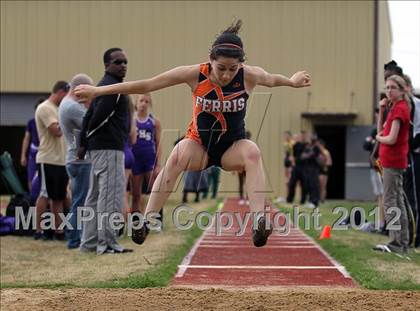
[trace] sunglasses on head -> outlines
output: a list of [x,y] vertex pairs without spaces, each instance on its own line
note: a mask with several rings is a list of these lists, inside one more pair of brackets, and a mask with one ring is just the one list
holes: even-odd
[[123,64],[127,64],[128,63],[127,60],[120,59],[116,59],[111,62],[113,64],[119,65]]

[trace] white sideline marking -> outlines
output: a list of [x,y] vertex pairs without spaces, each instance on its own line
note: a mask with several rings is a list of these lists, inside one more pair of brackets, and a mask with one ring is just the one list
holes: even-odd
[[[311,270],[332,269],[339,270],[339,267],[335,266],[252,266],[242,265],[244,266],[238,265],[190,265],[184,268],[210,269],[258,269],[265,270],[263,269],[272,270],[280,269],[285,270],[291,269],[306,270]],[[179,267],[183,267],[181,264]]]
[[[250,232],[246,232],[243,234],[239,234],[239,232],[230,234],[225,234],[227,233],[223,232],[220,234],[206,234],[207,237],[222,237],[220,238],[237,237],[235,238],[241,237],[245,237],[252,236],[252,233]],[[284,235],[277,234],[273,234],[269,237],[275,238],[290,239],[303,238],[306,237],[302,234]]]
[[[197,241],[194,246],[178,267],[178,271],[175,277],[177,278],[183,276],[188,268],[205,269],[258,269],[262,270],[266,269],[271,270],[279,269],[284,270],[290,269],[305,270],[315,270],[320,269],[337,270],[346,278],[352,278],[343,266],[338,264],[338,262],[322,249],[314,239],[307,235],[302,233],[301,229],[296,229],[292,230],[293,236],[289,235],[289,239],[287,239],[288,235],[278,235],[279,239],[270,239],[270,240],[286,242],[284,246],[279,244],[265,247],[268,248],[314,248],[319,250],[330,262],[333,266],[252,266],[206,265],[190,265],[190,263],[198,248],[198,247],[209,248],[224,248],[224,244],[228,244],[238,240],[234,239],[212,240],[208,238],[215,237],[222,237],[211,231],[215,227],[209,227],[204,231],[202,235]],[[221,236],[230,238],[234,232],[228,232]],[[243,245],[231,245],[230,248],[243,248]],[[219,209],[220,211],[223,207],[222,203]],[[302,238],[295,238],[299,235]],[[200,245],[202,243],[208,245]],[[299,246],[289,245],[294,244]]]
[[[241,237],[209,237],[208,236],[204,237],[205,242],[206,241],[216,242],[233,242],[237,241],[244,242],[252,241],[252,236],[245,237],[239,238]],[[269,238],[270,243],[271,242],[277,243],[280,242],[288,243],[291,242],[304,242],[311,243],[313,242],[309,240],[305,238],[305,239],[296,238],[290,239],[285,239],[271,238],[271,235]]]
[[[310,244],[310,245],[314,244],[309,241],[305,241],[301,240],[303,241],[285,241],[282,243],[272,243],[272,241],[270,241],[270,244],[284,245],[293,244],[297,245]],[[231,244],[236,241],[235,240],[223,241],[221,241],[203,240],[202,241],[203,243],[212,244]],[[252,242],[247,241],[243,241],[243,244],[249,245]],[[242,242],[241,241],[237,241],[240,242]]]
[[338,264],[338,262],[332,257],[322,248],[320,247],[318,243],[314,242],[316,241],[309,236],[308,235],[308,239],[313,242],[316,248],[329,260],[336,266],[338,271],[346,278],[351,278],[350,274],[347,271],[344,266]]
[[[288,236],[298,235],[302,235],[302,233],[294,230],[292,231],[287,231],[287,232],[274,229],[273,230],[273,235]],[[231,228],[227,230],[226,231],[223,227],[220,231],[220,233],[227,234],[234,234],[239,232],[244,229],[239,227],[237,228]],[[210,228],[209,234],[211,234],[216,235],[217,233],[216,229],[212,228]],[[250,233],[254,232],[250,229],[248,229],[244,230],[244,233]]]
[[[206,229],[201,236],[196,242],[193,247],[187,255],[183,260],[181,264],[181,265],[178,266],[179,268],[175,277],[182,277],[189,266],[190,263],[197,250],[200,245],[201,242],[204,238],[207,232],[210,228]],[[220,204],[219,209],[220,211],[223,207],[224,203],[218,204]]]
[[196,242],[193,247],[187,255],[183,260],[181,264],[177,267],[179,268],[175,277],[182,277],[189,266],[189,264],[191,261],[193,256],[195,255],[196,251],[200,245],[201,242],[203,238],[203,236],[201,236]]
[[[247,237],[247,239],[241,239],[233,237],[227,238],[222,238],[220,237],[216,239],[217,238],[213,238],[205,237],[205,240],[208,241],[220,241],[224,242],[235,241],[248,241],[248,238],[250,241],[252,237]],[[311,242],[311,241],[305,238],[305,239],[296,238],[292,239],[279,239],[273,238],[275,239],[270,239],[270,242]]]
[[[294,248],[298,249],[307,248],[318,248],[315,246],[311,245],[307,245],[293,246],[287,245],[283,246],[279,245],[274,245],[272,246],[265,246],[264,249],[279,248]],[[205,248],[226,248],[226,246],[222,245],[200,245],[200,247]],[[229,248],[248,248],[252,245],[247,245],[243,244],[245,245],[229,245]]]

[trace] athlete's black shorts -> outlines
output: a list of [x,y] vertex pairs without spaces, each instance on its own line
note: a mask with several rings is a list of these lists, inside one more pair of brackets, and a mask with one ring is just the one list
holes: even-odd
[[228,142],[220,142],[208,148],[207,153],[209,158],[208,161],[207,167],[210,167],[214,165],[220,167],[222,167],[221,160],[222,157],[225,152],[232,146],[235,141],[232,141]]
[[207,167],[214,166],[222,167],[221,160],[222,157],[227,150],[237,141],[246,138],[244,133],[243,137],[241,136],[237,136],[234,140],[226,141],[220,141],[214,144],[210,145],[207,149],[207,153],[209,158],[208,161]]
[[237,141],[245,138],[245,128],[239,128],[238,130],[227,133],[222,136],[220,140],[218,140],[219,135],[213,134],[217,131],[203,131],[200,133],[201,139],[202,144],[206,150],[207,154],[209,158],[207,167],[214,166],[222,167],[221,159],[225,152]]
[[68,176],[66,171],[65,166],[54,165],[50,164],[45,164],[41,163],[43,164],[38,164],[38,175],[40,179],[41,187],[40,196],[45,197],[51,199],[55,201],[60,201],[66,199],[66,193],[68,182]]

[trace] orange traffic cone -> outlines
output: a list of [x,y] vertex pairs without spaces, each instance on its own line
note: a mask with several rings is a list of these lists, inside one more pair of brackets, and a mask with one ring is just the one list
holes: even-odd
[[331,236],[331,226],[327,225],[325,225],[319,237],[320,241],[322,239],[329,239]]

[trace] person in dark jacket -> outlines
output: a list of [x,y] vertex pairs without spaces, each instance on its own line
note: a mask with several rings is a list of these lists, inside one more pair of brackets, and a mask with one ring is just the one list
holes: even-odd
[[302,131],[299,137],[293,146],[294,165],[291,172],[291,176],[288,184],[288,188],[287,203],[293,203],[295,195],[295,191],[297,183],[299,182],[301,189],[301,199],[300,201],[301,205],[305,204],[306,199],[308,192],[308,187],[307,180],[305,172],[305,162],[300,158],[308,143],[307,131]]
[[[385,81],[392,75],[397,75],[404,79],[406,86],[405,90],[408,95],[408,102],[410,113],[409,138],[408,167],[403,174],[403,186],[406,200],[407,200],[406,204],[409,208],[407,212],[409,223],[409,245],[412,246],[415,244],[416,226],[418,215],[418,207],[419,205],[418,194],[416,178],[419,179],[418,175],[420,174],[418,169],[416,170],[416,165],[415,160],[419,157],[415,154],[418,152],[415,141],[415,137],[419,130],[419,123],[416,114],[416,103],[415,98],[412,93],[411,79],[403,73],[403,69],[393,60],[384,65],[384,75]],[[417,239],[417,246],[419,246],[420,241]],[[418,162],[417,167],[419,167]]]
[[[301,154],[300,158],[304,164],[304,175],[305,177],[307,190],[305,194],[309,196],[309,204],[305,207],[313,208],[317,207],[319,203],[320,197],[320,187],[319,180],[320,166],[318,162],[318,159],[321,152],[319,147],[317,146],[318,140],[317,135],[312,135],[310,144],[306,144]],[[304,196],[302,200],[306,199]]]
[[[129,100],[126,95],[115,95],[99,96],[93,101],[85,115],[80,136],[81,145],[78,156],[81,160],[86,152],[92,163],[89,191],[85,203],[84,213],[93,213],[93,219],[83,222],[82,235],[80,251],[94,251],[98,254],[109,253],[121,253],[133,250],[125,249],[117,242],[118,226],[123,226],[123,218],[120,223],[110,222],[110,216],[114,213],[122,214],[124,203],[125,186],[124,163],[124,144],[128,135],[127,121]],[[121,48],[110,48],[104,54],[105,75],[98,84],[98,86],[115,84],[123,81],[127,70],[127,56]],[[89,216],[84,214],[85,218]]]

